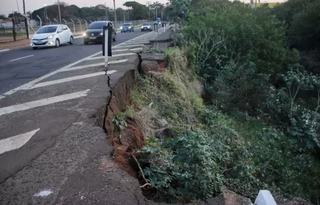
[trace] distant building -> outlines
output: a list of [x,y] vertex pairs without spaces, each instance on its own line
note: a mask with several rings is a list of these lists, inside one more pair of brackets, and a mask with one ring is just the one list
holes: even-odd
[[12,28],[13,27],[13,23],[11,19],[0,19],[0,27],[5,28]]

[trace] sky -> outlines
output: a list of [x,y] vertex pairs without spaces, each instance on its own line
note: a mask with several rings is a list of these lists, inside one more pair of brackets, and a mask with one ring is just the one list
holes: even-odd
[[[7,15],[13,11],[18,11],[17,2],[18,2],[20,13],[23,13],[23,0],[0,0],[0,14],[4,14]],[[65,2],[70,5],[73,4],[77,5],[79,7],[84,7],[95,6],[98,4],[107,4],[108,7],[113,7],[113,0],[59,0]],[[26,11],[33,11],[40,8],[44,6],[44,4],[51,5],[49,4],[53,4],[58,1],[56,0],[25,0],[26,6]],[[123,7],[123,4],[127,1],[136,1],[142,4],[147,4],[147,0],[116,0],[116,7]],[[168,0],[155,0],[164,3],[168,2]],[[154,1],[149,0],[152,2]]]

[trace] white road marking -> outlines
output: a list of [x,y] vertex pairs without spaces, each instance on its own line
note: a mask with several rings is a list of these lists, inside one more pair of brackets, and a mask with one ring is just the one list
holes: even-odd
[[[88,74],[82,75],[71,77],[61,79],[57,80],[55,80],[39,83],[28,89],[33,89],[42,87],[54,85],[63,83],[77,80],[89,78],[98,76],[102,75],[106,75],[106,72],[104,71],[100,72],[99,72]],[[107,72],[107,76],[108,75],[112,74],[118,71],[112,70]]]
[[[89,68],[96,67],[104,66],[106,64],[104,63],[95,63],[97,64],[92,64],[80,66],[78,66],[67,68],[63,70],[64,72],[77,70]],[[128,59],[123,59],[121,60],[111,61],[107,64],[110,64],[108,65],[115,64],[123,63],[128,61]]]
[[97,53],[96,53],[85,58],[68,65],[64,67],[54,71],[36,79],[18,87],[9,91],[8,91],[0,96],[0,99],[4,98],[9,95],[11,95],[16,92],[22,90],[29,90],[27,89],[33,86],[37,83],[56,74],[63,71],[63,69],[74,66],[74,65],[78,64],[86,59],[96,55],[102,53],[101,51]]
[[1,51],[0,49],[0,53],[3,52],[10,51],[12,49],[2,49]]
[[[86,57],[68,65],[52,72],[45,75],[27,83],[18,87],[8,91],[0,96],[0,99],[2,99],[17,92],[21,90],[26,90],[30,87],[34,86],[37,83],[51,76],[57,74],[55,73],[63,72],[65,68],[68,68],[80,63],[94,56],[98,55],[102,53],[102,51],[101,51]],[[127,42],[128,41],[121,43],[112,47],[113,49],[116,48],[120,47],[126,44]],[[148,33],[147,33],[130,40],[140,39],[150,34]],[[132,45],[132,47],[135,46],[137,45]]]
[[145,47],[145,45],[141,44],[135,44],[133,45],[126,45],[116,47],[118,48],[124,48],[137,47]]
[[0,154],[2,154],[6,152],[18,149],[28,142],[31,139],[34,134],[40,130],[40,128],[29,132],[11,137],[4,139],[0,140]]
[[77,36],[75,37],[74,38],[74,39],[83,38],[83,36]]
[[8,114],[19,111],[22,111],[34,108],[51,104],[65,101],[82,97],[86,96],[90,89],[88,89],[86,90],[69,94],[62,95],[44,99],[33,101],[21,104],[0,108],[0,116],[3,115]]
[[36,197],[44,197],[48,196],[53,193],[53,191],[49,189],[48,190],[44,190],[39,192],[36,194],[33,195]]
[[113,50],[113,52],[117,52],[130,51],[139,51],[144,49],[142,48],[131,48],[133,49],[128,48],[127,49],[123,49]]
[[[111,56],[110,58],[119,57],[123,56],[138,55],[135,53],[123,53],[119,54],[116,54]],[[103,59],[106,57],[102,56],[97,56],[99,57],[95,57],[88,59],[85,60],[92,60]]]
[[30,55],[26,56],[14,59],[8,61],[11,62],[12,62],[20,60],[27,58],[33,57],[35,55]]

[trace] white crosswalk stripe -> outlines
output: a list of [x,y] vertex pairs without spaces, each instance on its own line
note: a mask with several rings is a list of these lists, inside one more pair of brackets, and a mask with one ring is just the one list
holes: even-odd
[[53,97],[29,102],[21,104],[14,105],[6,107],[0,108],[0,116],[2,115],[9,114],[14,112],[27,110],[29,109],[38,107],[48,105],[59,102],[61,102],[78,98],[82,97],[87,96],[87,93],[91,90],[89,89],[86,90],[69,94],[62,95]]

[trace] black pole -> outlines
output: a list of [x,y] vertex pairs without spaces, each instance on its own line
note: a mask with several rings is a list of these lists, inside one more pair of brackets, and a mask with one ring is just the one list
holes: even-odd
[[23,10],[25,17],[25,25],[26,31],[27,39],[29,39],[29,35],[28,22],[25,10],[25,0],[23,0]]
[[14,41],[16,41],[16,37],[15,26],[15,22],[14,18],[12,19],[13,25],[13,37]]

